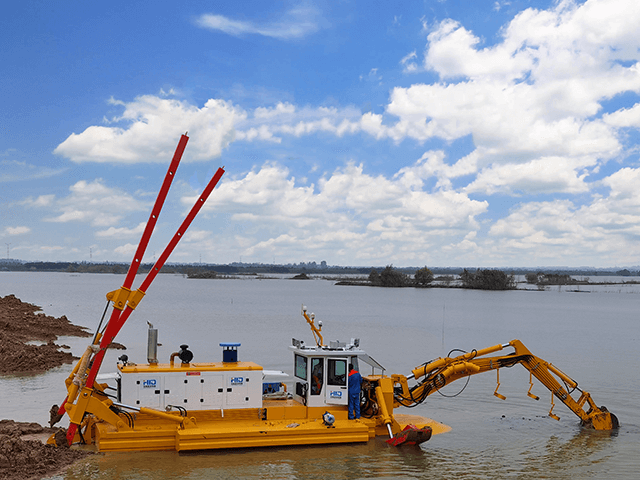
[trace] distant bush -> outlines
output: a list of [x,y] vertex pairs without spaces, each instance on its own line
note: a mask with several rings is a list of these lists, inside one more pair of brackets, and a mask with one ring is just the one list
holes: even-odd
[[486,270],[477,269],[475,273],[464,269],[460,276],[461,281],[464,288],[487,290],[504,290],[515,289],[515,283],[513,275],[508,275],[500,270],[484,269]]
[[538,274],[538,285],[567,285],[576,284],[577,281],[567,274]]
[[411,285],[411,282],[409,276],[393,268],[392,265],[389,265],[379,274],[374,268],[369,275],[369,281],[372,286],[393,287],[405,287]]
[[421,286],[425,286],[429,284],[434,280],[434,276],[431,270],[425,266],[425,267],[420,269],[415,272],[414,276],[414,280],[417,285]]
[[532,284],[538,284],[539,280],[540,273],[534,273],[530,272],[525,274],[525,279],[527,283]]
[[215,271],[210,271],[194,270],[193,269],[187,272],[187,278],[192,279],[215,279],[219,277]]

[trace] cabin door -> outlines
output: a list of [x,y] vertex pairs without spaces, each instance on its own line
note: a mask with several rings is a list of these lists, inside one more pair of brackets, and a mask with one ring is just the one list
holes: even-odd
[[347,363],[346,359],[341,359],[327,358],[327,376],[326,395],[325,400],[327,404],[344,405],[348,405],[347,368]]

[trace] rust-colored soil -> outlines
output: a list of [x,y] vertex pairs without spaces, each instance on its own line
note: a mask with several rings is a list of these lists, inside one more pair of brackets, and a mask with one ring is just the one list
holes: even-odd
[[[88,337],[92,335],[85,328],[71,324],[65,316],[57,318],[40,313],[41,308],[35,305],[24,303],[13,295],[0,298],[0,374],[17,373],[39,373],[66,363],[71,363],[76,358],[69,352],[60,351],[61,346],[54,343],[58,336],[75,336]],[[29,341],[47,342],[41,345],[28,344]]]
[[[63,347],[53,342],[60,336],[73,336],[88,337],[92,336],[85,328],[71,324],[65,316],[57,318],[43,314],[40,307],[24,302],[12,295],[0,298],[0,374],[27,373],[41,373],[66,363],[72,363],[75,358],[70,352],[60,351]],[[50,475],[92,452],[47,445],[42,441],[52,433],[56,433],[57,429],[45,428],[36,423],[16,422],[12,420],[0,420],[0,480],[9,479],[35,479]],[[46,342],[40,345],[29,344],[28,342]],[[62,436],[65,430],[61,429]]]
[[15,422],[11,420],[0,420],[0,480],[38,479],[56,472],[76,461],[93,453],[89,451],[66,448],[59,448],[45,444],[40,440],[29,440],[22,437],[26,435],[32,435],[54,433],[57,429],[45,428],[36,423]]

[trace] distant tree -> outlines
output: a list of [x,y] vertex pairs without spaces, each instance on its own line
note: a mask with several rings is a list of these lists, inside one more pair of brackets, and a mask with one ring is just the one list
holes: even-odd
[[460,279],[464,288],[475,288],[474,286],[475,278],[474,274],[470,272],[465,268],[460,274]]
[[532,284],[538,284],[539,282],[541,273],[536,273],[530,272],[525,274],[525,279],[527,283]]
[[429,284],[434,280],[434,276],[431,270],[425,266],[425,267],[417,270],[414,275],[414,279],[416,284],[421,286],[425,286]]
[[376,286],[380,286],[381,284],[380,276],[377,271],[374,268],[370,273],[368,279],[371,285]]
[[469,272],[468,270],[464,269],[460,276],[464,288],[488,290],[506,290],[515,288],[515,283],[513,275],[506,275],[502,270],[488,269],[483,270],[477,269],[475,273]]
[[387,265],[380,275],[380,282],[381,286],[386,287],[401,287],[406,286],[410,283],[407,275],[393,268],[392,265]]

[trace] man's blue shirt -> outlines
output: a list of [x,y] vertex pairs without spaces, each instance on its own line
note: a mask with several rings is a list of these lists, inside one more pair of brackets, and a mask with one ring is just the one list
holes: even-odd
[[360,393],[362,381],[362,376],[357,371],[353,370],[349,374],[349,385],[348,390],[350,395],[359,395]]

